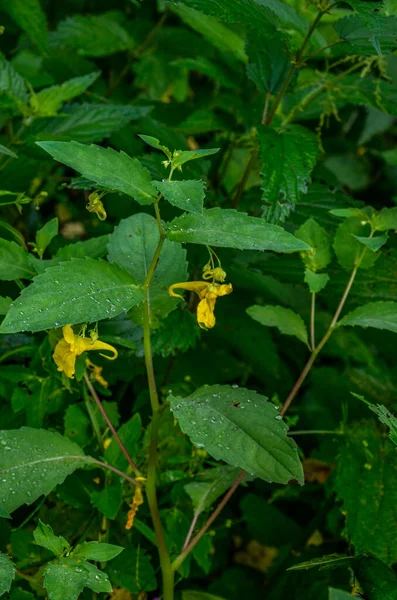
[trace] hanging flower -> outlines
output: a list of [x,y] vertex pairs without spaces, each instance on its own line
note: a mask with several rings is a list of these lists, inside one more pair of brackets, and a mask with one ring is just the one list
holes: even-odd
[[214,311],[217,298],[232,293],[233,289],[231,284],[221,284],[217,281],[223,282],[226,278],[226,274],[221,267],[211,268],[211,265],[206,265],[203,270],[203,279],[208,279],[212,278],[213,282],[205,281],[201,281],[177,283],[170,286],[169,291],[170,296],[184,299],[181,295],[174,292],[175,289],[182,289],[196,292],[200,299],[197,309],[197,321],[199,326],[204,329],[209,329],[214,327],[216,322]]
[[102,375],[103,367],[100,367],[91,362],[87,357],[86,361],[86,365],[87,369],[91,372],[90,377],[91,380],[96,381],[105,388],[108,388],[108,383],[104,378]]
[[92,192],[88,198],[88,202],[86,207],[89,212],[95,213],[100,220],[106,220],[107,214],[103,205],[101,199],[106,192],[102,192],[100,195],[98,192]]
[[73,330],[71,325],[67,325],[62,328],[63,338],[57,344],[54,351],[53,356],[54,361],[58,367],[58,371],[64,372],[67,377],[74,378],[76,358],[86,351],[99,350],[107,350],[113,354],[113,356],[109,356],[101,353],[102,356],[110,360],[116,359],[118,355],[117,350],[112,346],[97,339],[94,339],[74,334]]

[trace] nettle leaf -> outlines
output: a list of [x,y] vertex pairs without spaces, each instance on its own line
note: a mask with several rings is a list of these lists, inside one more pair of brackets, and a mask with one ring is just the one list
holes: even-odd
[[45,52],[48,46],[47,33],[47,20],[46,15],[42,9],[39,0],[3,0],[2,7],[25,32],[30,39],[35,43],[41,52]]
[[26,427],[16,430],[0,431],[0,505],[3,510],[10,513],[24,504],[30,504],[42,495],[47,495],[70,474],[75,470],[82,467],[87,458],[79,447],[68,439],[57,433],[50,432],[43,429],[34,429]]
[[173,220],[168,226],[167,237],[173,241],[208,245],[212,246],[236,248],[242,250],[272,250],[278,252],[290,252],[311,249],[306,243],[299,240],[279,226],[269,224],[262,220],[231,209],[211,208],[203,211],[203,215],[185,214]]
[[326,230],[317,223],[314,219],[310,218],[295,232],[295,236],[305,242],[311,247],[310,251],[301,253],[301,256],[304,263],[307,268],[313,271],[320,270],[324,268],[330,263],[332,259],[331,240],[329,235]]
[[63,554],[65,550],[70,550],[70,544],[61,536],[56,536],[50,526],[43,523],[40,519],[38,525],[32,534],[37,544],[51,551],[55,556],[59,557]]
[[92,322],[115,316],[130,309],[144,300],[144,294],[142,288],[136,285],[129,274],[115,265],[104,261],[87,258],[85,259],[75,259],[47,269],[46,272],[34,278],[32,285],[24,289],[19,297],[13,303],[0,329],[1,333],[13,333],[21,331],[40,331],[69,324]]
[[127,31],[118,23],[113,19],[111,13],[105,13],[100,15],[85,16],[81,15],[76,15],[67,18],[63,21],[61,21],[53,37],[53,41],[57,43],[61,46],[65,46],[69,48],[76,48],[79,56],[98,57],[102,57],[133,48],[136,44]]
[[[350,16],[339,20],[333,25],[340,38],[345,42],[341,48],[343,52],[349,52],[360,55],[376,54],[380,56],[383,54],[390,54],[397,46],[397,18],[394,16],[388,17],[382,16],[378,16],[376,22],[370,23],[366,23],[362,17],[358,16]],[[361,0],[359,4],[364,4],[368,3]]]
[[300,193],[306,193],[308,184],[311,180],[310,174],[318,159],[318,141],[316,135],[304,127],[294,125],[281,134],[268,126],[260,126],[258,131],[260,154],[263,164],[261,173],[263,185],[264,199],[271,204],[274,211],[279,202],[289,202],[293,204],[299,201]]
[[98,142],[110,136],[113,132],[121,130],[131,121],[145,117],[151,110],[151,106],[138,106],[106,104],[73,104],[62,108],[62,115],[52,118],[43,118],[34,121],[30,129],[37,139],[67,141],[72,140],[84,143]]
[[1,552],[0,553],[0,596],[10,591],[12,583],[15,578],[15,567],[9,556]]
[[16,243],[12,241],[5,240],[0,238],[0,280],[31,279],[34,274],[34,271],[30,265],[28,258],[29,256],[26,250]]
[[[143,284],[155,252],[159,239],[159,233],[156,221],[152,216],[143,213],[139,213],[121,221],[112,234],[108,246],[108,259],[127,271],[138,283]],[[169,296],[167,287],[178,281],[186,281],[187,275],[186,250],[181,245],[165,240],[160,257],[149,288],[150,294],[151,315],[155,320],[164,318],[178,305],[178,300]]]
[[116,557],[123,551],[123,547],[118,546],[106,543],[100,543],[96,541],[89,542],[85,542],[76,546],[73,552],[73,556],[79,558],[101,562],[104,561],[108,561]]
[[26,105],[28,101],[28,89],[24,78],[15,71],[11,64],[4,58],[0,55],[0,107],[5,108],[17,108],[22,105]]
[[[345,270],[350,271],[355,268],[363,252],[363,245],[357,240],[353,236],[365,237],[369,232],[368,217],[364,220],[360,217],[352,217],[348,218],[339,225],[333,243],[333,247],[339,263]],[[367,252],[360,264],[360,269],[366,269],[371,267],[379,257],[381,253]]]
[[[384,438],[378,430],[360,423],[354,430],[347,432],[344,438],[345,444],[341,446],[339,450],[338,465],[334,487],[339,498],[343,503],[342,511],[346,518],[346,534],[357,553],[364,552],[369,552],[390,566],[397,560],[397,525],[395,517],[395,507],[397,499],[397,480],[395,475],[397,468],[397,456],[394,445],[388,440]],[[365,498],[365,502],[357,502],[357,498]]]
[[37,142],[37,144],[47,152],[56,160],[63,163],[79,172],[84,177],[105,188],[124,193],[133,198],[140,204],[152,204],[157,195],[155,188],[151,184],[149,171],[136,159],[130,157],[122,151],[118,152],[110,148],[104,148],[94,145],[87,146],[76,142]]
[[393,332],[397,332],[397,302],[386,302],[380,301],[366,304],[357,308],[345,316],[339,323],[340,326],[353,326],[358,325],[364,327],[373,327],[379,329],[385,329]]
[[383,208],[380,212],[376,214],[375,218],[373,220],[373,226],[376,231],[386,231],[392,229],[397,229],[397,207],[392,208]]
[[277,94],[285,80],[287,74],[290,68],[290,60],[286,52],[286,48],[282,41],[277,38],[270,39],[266,37],[257,38],[256,36],[249,36],[247,42],[247,52],[249,59],[249,63],[246,68],[248,77],[254,82],[258,90],[263,93]]
[[202,387],[186,398],[170,396],[171,410],[178,420],[182,431],[188,435],[194,445],[205,449],[213,458],[224,461],[231,465],[245,470],[249,473],[266,481],[286,484],[292,479],[296,479],[303,484],[303,472],[294,441],[286,435],[287,428],[276,408],[267,398],[247,389],[215,385]]
[[301,316],[296,313],[292,310],[279,306],[263,306],[255,305],[248,308],[247,311],[248,315],[260,323],[265,326],[276,327],[283,333],[287,335],[291,335],[296,337],[309,347],[308,335],[306,326]]
[[93,72],[93,73],[79,77],[74,78],[59,85],[52,86],[44,89],[32,96],[30,102],[34,110],[35,115],[44,117],[55,116],[63,104],[67,101],[81,95],[99,76],[100,72]]
[[87,587],[96,593],[106,592],[108,593],[112,591],[112,587],[107,575],[101,571],[95,566],[85,561],[78,560],[72,557],[65,557],[58,561],[49,563],[44,570],[44,580],[43,585],[47,591],[49,600],[77,600],[84,588]]
[[205,185],[203,181],[199,180],[165,181],[153,181],[152,183],[156,188],[164,197],[171,204],[187,212],[201,215],[203,211],[203,201],[205,197]]
[[379,404],[375,405],[366,400],[364,397],[354,393],[351,394],[367,404],[371,411],[375,413],[378,417],[380,422],[386,425],[390,429],[389,436],[391,441],[397,446],[397,418],[383,405]]

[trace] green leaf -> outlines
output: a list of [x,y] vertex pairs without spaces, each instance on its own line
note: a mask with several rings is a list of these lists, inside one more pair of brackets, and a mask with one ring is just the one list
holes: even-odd
[[358,325],[364,327],[373,327],[377,329],[385,329],[393,332],[397,332],[397,302],[386,302],[380,301],[366,304],[357,308],[345,316],[339,323],[340,326],[354,326]]
[[[132,417],[119,428],[117,432],[127,451],[133,458],[136,454],[138,449],[138,444],[141,434],[142,427],[141,418],[139,413],[135,413]],[[114,438],[113,437],[110,445],[106,448],[104,453],[106,461],[113,466],[121,470],[126,470],[128,467],[128,462]]]
[[[156,249],[159,239],[159,233],[156,221],[152,216],[143,213],[139,213],[126,219],[122,220],[111,236],[108,246],[108,259],[127,271],[138,283],[143,284]],[[151,315],[154,324],[160,319],[164,318],[178,305],[178,300],[169,296],[168,287],[175,282],[186,281],[187,277],[186,251],[178,244],[165,240],[160,257],[149,288],[150,293]]]
[[86,586],[96,593],[105,592],[109,593],[113,590],[107,575],[88,562],[77,560],[72,557],[66,557],[56,562],[52,562],[47,565],[44,570],[44,586],[47,591],[49,600],[76,600]]
[[340,209],[336,209],[330,210],[330,214],[344,218],[355,217],[359,217],[364,220],[368,222],[368,215],[363,211],[357,208],[344,208]]
[[5,315],[8,311],[12,302],[12,299],[9,297],[4,297],[0,296],[0,315]]
[[313,568],[326,569],[332,569],[336,567],[344,567],[347,565],[351,566],[351,561],[354,560],[354,557],[346,555],[340,554],[334,554],[326,555],[319,557],[314,558],[308,561],[302,562],[292,566],[286,569],[290,571],[303,570],[308,570]]
[[5,9],[12,18],[25,32],[34,44],[35,43],[41,52],[46,52],[48,46],[47,35],[47,19],[45,14],[41,7],[39,0],[3,0],[1,8]]
[[120,153],[110,148],[104,148],[94,145],[86,146],[77,142],[36,142],[56,160],[63,163],[79,172],[86,178],[95,182],[99,186],[124,193],[133,198],[140,204],[152,204],[157,194],[155,188],[151,185],[149,171],[136,159],[130,157],[122,151]]
[[367,237],[357,236],[353,234],[353,237],[359,241],[362,244],[368,248],[373,252],[377,252],[383,245],[387,243],[388,237],[387,232],[383,235],[371,238]]
[[107,104],[92,104],[85,103],[63,106],[62,115],[51,118],[42,118],[34,121],[31,128],[37,140],[51,140],[68,141],[72,140],[84,143],[97,142],[124,128],[131,121],[145,117],[152,108],[148,106],[138,106]]
[[80,404],[72,404],[67,407],[64,418],[65,436],[77,443],[80,447],[84,447],[88,445],[92,438],[92,429],[91,422],[87,414],[87,412],[83,404],[79,403]]
[[174,156],[173,154],[172,164],[174,168],[178,168],[187,162],[198,159],[215,154],[219,151],[219,148],[215,148],[211,149],[203,149],[191,151],[185,151],[179,150],[175,151]]
[[213,458],[224,461],[231,465],[245,470],[249,473],[270,482],[285,483],[294,478],[303,483],[303,472],[294,441],[286,435],[287,428],[276,408],[265,397],[246,389],[215,385],[202,387],[186,398],[169,396],[171,408],[183,432],[189,436],[193,444],[206,450]]
[[12,66],[4,57],[0,55],[0,108],[20,108],[28,103],[28,89],[23,77],[16,72]]
[[299,201],[300,193],[307,193],[307,187],[311,180],[310,174],[318,159],[318,141],[316,135],[304,127],[296,125],[288,128],[284,133],[280,133],[268,126],[260,126],[258,130],[260,149],[260,156],[263,162],[262,175],[264,198],[274,208],[280,200],[295,203]]
[[94,73],[71,79],[61,84],[46,88],[42,90],[33,96],[30,101],[36,116],[46,117],[55,116],[65,102],[81,95],[99,76],[100,72],[92,72]]
[[189,7],[183,4],[174,4],[170,3],[171,10],[179,16],[183,22],[202,35],[209,43],[217,48],[222,52],[226,52],[239,61],[246,62],[246,54],[244,48],[244,39],[236,32],[221,23],[215,18],[209,15]]
[[280,25],[276,13],[266,6],[260,4],[252,0],[228,0],[228,3],[221,0],[184,0],[184,4],[194,8],[215,17],[219,20],[229,23],[240,23],[249,28],[257,29],[263,37],[274,37],[277,33],[277,29]]
[[126,30],[121,25],[111,18],[111,13],[105,13],[100,15],[85,16],[81,15],[75,15],[60,22],[53,39],[57,43],[68,48],[76,48],[79,56],[100,57],[106,56],[132,48],[136,45],[134,41]]
[[164,197],[171,204],[187,212],[201,215],[203,212],[203,201],[205,197],[205,185],[203,181],[192,180],[174,181],[153,181],[152,183],[156,188]]
[[332,261],[331,244],[331,240],[326,230],[317,223],[314,219],[310,218],[302,224],[300,228],[295,232],[295,236],[305,242],[311,247],[310,251],[301,253],[301,256],[306,268],[315,272],[324,268]]
[[36,237],[36,248],[41,259],[42,258],[45,250],[52,240],[58,233],[58,218],[55,217],[49,221],[37,232]]
[[126,589],[132,593],[139,593],[143,591],[151,591],[157,588],[155,572],[149,558],[142,547],[128,546],[119,557],[118,557],[107,567],[107,571],[111,577],[114,584]]
[[397,446],[397,418],[383,405],[379,404],[375,405],[367,401],[364,397],[354,393],[352,395],[366,403],[372,412],[374,412],[378,417],[381,423],[385,424],[390,430],[389,435],[391,441]]
[[290,252],[309,249],[306,243],[302,242],[280,227],[269,224],[258,218],[249,216],[244,213],[229,209],[214,208],[205,210],[202,216],[186,214],[175,219],[168,225],[167,238],[173,241],[208,245],[216,247],[229,247],[244,250],[272,250],[278,252]]
[[224,600],[224,599],[216,595],[211,594],[194,590],[186,590],[182,591],[182,600]]
[[[379,56],[393,52],[397,44],[396,39],[397,19],[395,16],[387,17],[379,17],[375,27],[365,23],[361,17],[357,16],[350,16],[339,20],[335,23],[334,28],[344,42],[341,51],[366,56],[375,54]],[[367,4],[367,1],[360,0],[360,4]]]
[[16,243],[12,241],[5,240],[0,238],[0,280],[30,279],[34,275],[34,271],[30,266],[26,250]]
[[10,591],[12,582],[15,578],[15,568],[13,563],[9,557],[5,554],[0,552],[0,596]]
[[[357,552],[369,552],[390,565],[397,560],[397,525],[395,517],[395,509],[397,498],[397,482],[395,476],[397,465],[397,457],[395,446],[390,442],[374,427],[360,423],[343,437],[345,443],[339,449],[334,489],[343,504],[341,509],[346,519],[345,533]],[[357,502],[358,498],[365,499],[365,502]]]
[[352,598],[353,596],[347,592],[342,590],[333,588],[329,588],[329,596],[328,600],[348,600]]
[[280,90],[283,83],[290,68],[290,60],[287,55],[285,45],[277,38],[273,38],[249,36],[247,43],[247,51],[249,58],[249,63],[246,68],[248,77],[254,82],[259,92],[264,93],[277,94]]
[[123,547],[118,546],[106,543],[100,543],[96,541],[92,541],[90,542],[84,542],[76,547],[73,552],[73,556],[79,558],[101,562],[111,560],[117,556],[123,551]]
[[232,486],[240,473],[240,469],[229,466],[221,466],[204,471],[192,482],[185,485],[184,489],[191,499],[196,516],[206,510],[222,495]]
[[271,327],[277,327],[282,334],[291,335],[296,337],[309,347],[307,328],[301,316],[296,313],[292,310],[278,306],[263,306],[255,305],[248,308],[247,311],[248,315],[263,325]]
[[50,432],[43,429],[34,429],[26,427],[16,430],[9,430],[0,432],[0,473],[1,507],[9,513],[24,504],[30,504],[43,494],[47,495],[70,474],[77,468],[82,467],[86,458],[84,453],[77,445],[57,433]]
[[109,241],[109,235],[101,235],[103,236],[93,237],[85,241],[80,241],[64,246],[57,251],[54,257],[59,260],[69,260],[73,258],[83,258],[87,257],[92,258],[101,258],[105,256],[107,252],[107,245]]
[[321,274],[315,273],[309,269],[306,269],[304,279],[305,283],[307,283],[309,287],[310,293],[319,293],[327,284],[330,279],[328,274]]
[[[351,271],[358,265],[363,252],[363,246],[359,241],[354,239],[354,236],[365,237],[363,234],[368,233],[368,215],[365,220],[359,217],[354,217],[348,218],[339,225],[333,243],[333,247],[339,263],[346,271]],[[366,269],[371,267],[379,257],[380,253],[366,252],[360,264],[360,269]]]
[[122,502],[123,490],[119,479],[113,481],[100,491],[94,491],[91,495],[91,504],[107,518],[112,520],[115,519],[120,509]]
[[1,144],[0,145],[0,154],[4,154],[10,156],[14,158],[18,158],[17,154],[16,154],[11,150],[5,146]]
[[365,554],[358,557],[353,564],[354,573],[360,584],[360,587],[368,600],[397,600],[397,578],[393,569],[389,568],[382,562],[374,557]]
[[158,139],[151,136],[144,135],[142,134],[138,134],[139,136],[145,143],[154,148],[160,150],[166,155],[168,159],[171,159],[172,155],[171,151],[165,146],[161,144],[159,140]]
[[378,213],[376,215],[373,221],[373,226],[376,231],[386,231],[390,229],[397,229],[397,207],[393,208],[384,208]]
[[24,289],[19,297],[12,305],[0,329],[1,333],[13,333],[21,331],[37,331],[72,324],[96,321],[115,316],[129,310],[144,300],[144,294],[142,288],[134,284],[129,274],[115,265],[101,260],[88,259],[75,259],[47,269],[45,273],[34,278],[32,285]]
[[51,551],[55,556],[59,557],[63,554],[65,550],[70,550],[70,546],[68,542],[61,536],[56,536],[50,526],[45,524],[40,520],[36,528],[33,532],[34,539],[37,544]]

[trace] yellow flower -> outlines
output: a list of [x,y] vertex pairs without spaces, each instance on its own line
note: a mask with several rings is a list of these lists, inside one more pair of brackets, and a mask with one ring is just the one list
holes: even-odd
[[67,325],[62,328],[63,333],[63,337],[56,346],[53,354],[53,358],[58,368],[58,371],[64,372],[67,377],[74,378],[76,358],[86,351],[97,350],[107,350],[112,352],[113,356],[108,356],[101,353],[102,356],[110,360],[116,359],[118,355],[117,350],[112,346],[98,340],[94,341],[90,338],[74,334],[73,330],[71,325]]
[[[128,511],[127,518],[127,522],[124,528],[127,530],[132,529],[135,517],[140,505],[144,502],[142,490],[141,486],[137,485],[135,488],[135,491],[132,502],[129,506],[130,506],[130,510]],[[146,481],[144,477],[137,477],[135,481],[140,482]]]
[[105,388],[108,388],[108,383],[104,378],[102,375],[103,368],[98,366],[93,363],[87,358],[86,361],[86,367],[91,371],[91,375],[90,377],[91,379],[96,381]]
[[174,289],[182,289],[196,292],[200,299],[197,309],[197,322],[201,328],[214,328],[216,321],[214,311],[216,300],[218,297],[230,294],[232,291],[232,284],[220,284],[215,282],[199,281],[187,282],[173,284],[169,288],[169,292],[170,296],[182,298],[182,296],[174,292]]
[[88,198],[88,202],[86,206],[87,210],[96,214],[99,219],[103,221],[107,219],[107,214],[103,205],[101,198],[105,193],[100,194],[97,192],[92,192]]

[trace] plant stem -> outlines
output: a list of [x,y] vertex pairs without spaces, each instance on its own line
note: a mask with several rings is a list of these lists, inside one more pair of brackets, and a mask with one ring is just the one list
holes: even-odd
[[160,406],[154,372],[151,342],[150,311],[150,285],[161,251],[165,238],[158,206],[160,195],[154,205],[159,232],[159,240],[151,263],[148,270],[143,286],[146,296],[143,307],[144,353],[152,413],[151,434],[146,487],[146,493],[156,538],[162,574],[163,586],[163,600],[174,600],[174,573],[171,567],[171,562],[165,538],[158,506],[156,486],[157,475],[156,470]]
[[331,430],[295,430],[297,431],[292,430],[287,432],[287,435],[291,436],[302,435],[318,435],[316,434],[323,435],[327,434],[338,435],[343,435],[344,433],[343,431],[339,430],[329,431]]
[[246,474],[246,473],[243,469],[232,486],[225,495],[215,510],[193,539],[172,563],[172,567],[173,571],[178,570],[190,552],[199,541],[220,513],[242,481]]
[[265,97],[265,101],[264,108],[261,121],[261,124],[265,125],[267,118],[267,116],[271,94],[270,92],[267,92]]
[[311,307],[310,328],[310,339],[311,349],[314,350],[315,346],[315,318],[316,298],[316,294],[312,292]]
[[129,464],[135,473],[139,475],[139,470],[138,468],[130,456],[108,416],[94,387],[86,372],[84,378],[88,388],[98,408],[105,420],[112,434]]
[[[120,470],[106,463],[91,457],[85,457],[84,460],[85,463],[94,464],[103,468],[106,469],[110,470],[131,483],[135,485],[140,486],[141,484],[131,477]],[[82,458],[80,457],[75,457],[78,458]]]

